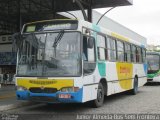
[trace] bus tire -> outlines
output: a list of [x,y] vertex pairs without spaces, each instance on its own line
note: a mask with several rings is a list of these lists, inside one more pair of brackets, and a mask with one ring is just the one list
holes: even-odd
[[134,79],[134,85],[132,91],[131,89],[131,94],[134,95],[136,95],[138,91],[138,78],[136,76]]
[[97,108],[102,106],[104,101],[104,96],[105,92],[104,91],[104,87],[102,83],[100,82],[98,86],[97,93],[97,98],[95,100],[91,101],[91,103],[92,107]]

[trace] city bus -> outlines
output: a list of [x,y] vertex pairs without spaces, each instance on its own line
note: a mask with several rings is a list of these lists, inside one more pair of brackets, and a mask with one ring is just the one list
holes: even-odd
[[160,82],[160,53],[156,52],[147,52],[147,56],[146,59],[147,57],[148,69],[148,75],[147,73],[148,82]]
[[146,50],[145,45],[141,43],[91,23],[86,21],[78,20],[48,20],[28,23],[23,26],[21,33],[15,36],[18,50],[17,55],[16,88],[17,88],[16,93],[18,100],[28,100],[47,103],[83,103],[88,102],[95,107],[99,107],[103,105],[105,95],[107,96],[125,91],[128,91],[133,94],[137,93],[139,87],[144,85],[147,81],[147,64],[145,60],[146,58]]

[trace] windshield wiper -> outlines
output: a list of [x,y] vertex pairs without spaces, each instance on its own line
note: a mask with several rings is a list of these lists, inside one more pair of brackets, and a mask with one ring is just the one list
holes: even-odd
[[55,49],[62,38],[64,34],[64,30],[63,30],[61,31],[60,31],[55,39],[54,44],[53,42],[53,46]]
[[64,34],[64,30],[61,30],[58,34],[56,38],[55,39],[54,43],[53,44],[55,55],[56,58],[56,48],[58,44],[62,38]]

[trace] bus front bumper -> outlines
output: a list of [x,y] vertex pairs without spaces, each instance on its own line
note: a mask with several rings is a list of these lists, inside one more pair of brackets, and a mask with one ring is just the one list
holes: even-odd
[[[55,93],[33,93],[27,90],[23,91],[16,91],[16,95],[18,100],[28,100],[38,102],[53,103],[82,103],[82,96],[83,88],[80,88],[82,89],[78,89],[80,90],[76,92],[63,92],[59,91]],[[63,97],[58,97],[61,95],[65,96],[69,95],[70,96],[69,98]]]
[[146,81],[151,82],[158,82],[156,83],[160,82],[160,76],[154,76],[156,77],[148,78],[148,80]]

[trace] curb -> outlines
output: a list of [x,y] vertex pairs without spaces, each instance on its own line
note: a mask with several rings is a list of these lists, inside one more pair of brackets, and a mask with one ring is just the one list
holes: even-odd
[[37,103],[31,102],[23,102],[25,103],[20,103],[14,104],[4,105],[0,106],[0,112],[12,109],[17,108],[19,108],[25,106],[36,104]]

